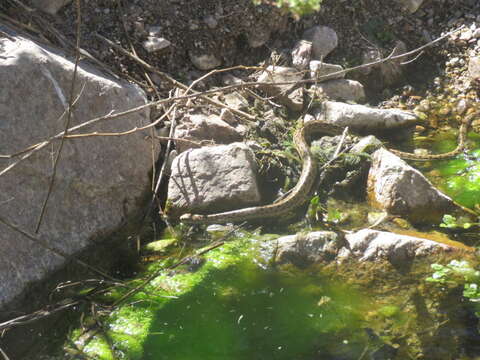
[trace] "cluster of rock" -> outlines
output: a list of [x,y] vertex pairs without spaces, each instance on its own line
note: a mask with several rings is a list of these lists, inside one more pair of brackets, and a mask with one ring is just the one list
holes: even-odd
[[[252,149],[238,141],[244,138],[245,132],[239,131],[240,121],[227,110],[221,116],[196,114],[185,116],[175,134],[175,138],[184,138],[200,143],[210,139],[213,143],[230,145],[206,146],[198,149],[188,150],[193,145],[179,141],[176,145],[180,153],[173,162],[168,192],[170,203],[169,210],[173,217],[187,212],[204,213],[226,211],[259,204],[261,200],[261,192],[256,181],[256,169]],[[317,58],[324,58],[338,45],[335,31],[325,26],[315,26],[305,32],[304,38],[297,43],[292,51],[292,67],[278,66],[268,66],[258,78],[259,89],[293,111],[299,111],[304,108],[304,91],[327,100],[311,108],[304,121],[317,120],[348,128],[361,133],[379,133],[386,130],[400,132],[415,126],[417,119],[413,113],[396,109],[381,109],[339,101],[360,102],[366,98],[360,82],[345,79],[341,66],[322,62]],[[369,198],[372,204],[392,214],[403,216],[415,223],[426,222],[438,222],[444,214],[455,208],[453,201],[439,191],[418,171],[389,151],[383,148],[373,153],[371,166],[368,177]],[[307,90],[305,86],[297,86],[306,75],[317,82]],[[240,109],[244,109],[248,100],[230,103]],[[237,98],[242,98],[242,93],[236,93]]]

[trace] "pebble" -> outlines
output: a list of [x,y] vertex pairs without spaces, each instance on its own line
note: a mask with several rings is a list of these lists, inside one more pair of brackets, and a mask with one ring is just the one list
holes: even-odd
[[159,37],[149,36],[147,40],[143,42],[143,46],[149,53],[165,49],[171,45],[171,42],[165,39],[166,38]]

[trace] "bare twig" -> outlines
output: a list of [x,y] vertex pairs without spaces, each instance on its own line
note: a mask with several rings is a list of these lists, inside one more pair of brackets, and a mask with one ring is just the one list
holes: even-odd
[[[148,108],[173,102],[186,100],[217,93],[221,93],[240,88],[253,87],[263,83],[249,82],[248,83],[236,84],[226,86],[219,88],[192,94],[172,97],[145,104],[122,112],[112,113],[92,119],[69,129],[69,133],[102,121],[106,121],[115,119],[127,115],[144,110]],[[403,54],[392,56],[369,63],[346,69],[327,76],[344,74],[351,71],[363,68],[374,66],[389,60],[393,60],[398,59],[412,55],[418,52],[463,29],[462,26],[418,48]],[[40,150],[53,141],[62,137],[65,134],[62,132],[40,143],[31,146],[27,148],[29,152],[16,162],[8,166],[0,171],[0,177],[32,155],[32,153]],[[314,83],[319,81],[322,77],[297,81],[274,83],[280,85],[303,83]],[[12,155],[0,155],[0,158],[8,158]],[[26,149],[22,151],[26,153]]]
[[5,351],[0,347],[0,354],[3,356],[4,360],[10,360],[10,359],[7,355]]
[[[132,54],[113,42],[97,33],[95,35],[100,39],[121,52],[125,55],[136,61],[147,70],[156,74],[174,86],[181,89],[186,90],[190,89],[186,85],[182,84],[165,73],[160,71],[154,67],[144,61],[138,57],[133,55]],[[236,114],[250,121],[255,121],[256,117],[249,114],[239,110],[233,109],[222,103],[212,99],[205,96],[205,93],[193,92],[195,97],[199,97],[213,105],[218,107],[227,108]]]
[[51,179],[50,182],[46,197],[42,206],[35,230],[35,234],[39,232],[49,199],[54,187],[56,176],[58,163],[59,163],[65,141],[65,136],[67,136],[72,116],[72,109],[75,98],[75,86],[77,78],[77,74],[80,55],[81,25],[81,9],[80,0],[76,0],[77,25],[76,26],[76,55],[72,79],[71,83],[67,113],[67,119],[65,125],[64,137],[62,136],[60,143],[53,166]]

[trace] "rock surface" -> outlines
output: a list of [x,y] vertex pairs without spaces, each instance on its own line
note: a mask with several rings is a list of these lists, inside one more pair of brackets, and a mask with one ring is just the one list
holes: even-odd
[[209,70],[211,70],[221,65],[222,63],[221,59],[217,58],[214,54],[197,54],[193,52],[189,52],[190,59],[193,65],[197,68],[204,71]]
[[61,8],[71,2],[71,0],[32,0],[32,4],[37,8],[40,10],[53,15],[57,13]]
[[[136,133],[128,136],[112,137],[91,137],[66,141],[57,170],[55,183],[38,236],[52,246],[70,255],[76,253],[92,243],[93,237],[100,237],[117,228],[130,213],[139,210],[138,202],[149,183],[148,171],[151,167],[151,144],[144,139],[146,133]],[[74,65],[59,54],[20,37],[15,37],[15,41],[0,37],[0,82],[2,86],[0,93],[0,154],[11,154],[43,141],[64,130],[65,118],[63,114],[67,105]],[[52,173],[52,160],[58,149],[58,142],[54,142],[0,177],[0,216],[29,232],[33,232],[46,196]],[[25,289],[29,282],[42,279],[66,261],[0,224],[0,242],[3,246],[0,255],[0,306],[11,300]],[[73,114],[70,126],[74,126],[96,117],[125,110],[145,104],[146,100],[144,93],[136,86],[113,81],[85,66],[78,68],[76,94],[80,93]],[[91,125],[82,132],[118,132],[149,124],[149,111],[141,111],[127,116]],[[16,160],[0,159],[2,171]]]
[[417,257],[431,255],[437,252],[454,251],[456,248],[440,243],[431,240],[370,229],[363,229],[354,233],[346,234],[345,237],[348,246],[342,249],[338,257],[340,259],[354,258],[360,261],[374,261],[387,260],[396,265],[407,265],[407,263]]
[[331,80],[320,83],[312,86],[311,89],[316,92],[321,96],[325,96],[330,99],[334,100],[352,102],[360,102],[365,100],[365,92],[363,86],[360,82],[354,80],[346,79],[340,79],[336,80]]
[[303,39],[311,41],[312,45],[312,55],[313,59],[319,60],[323,60],[327,55],[337,47],[338,43],[338,36],[334,30],[326,26],[314,26],[303,33]]
[[327,76],[333,73],[336,73],[343,70],[343,67],[340,65],[326,63],[317,60],[313,60],[309,62],[310,76],[313,79],[320,78],[320,81],[325,81],[335,79],[343,78],[345,76],[345,72],[337,75]]
[[317,109],[315,116],[316,119],[341,126],[348,126],[358,131],[381,131],[386,129],[390,129],[410,127],[416,124],[417,120],[416,116],[411,112],[394,109],[379,109],[361,105],[353,105],[339,102],[329,101],[325,101],[321,109]]
[[169,216],[176,217],[187,212],[201,213],[225,211],[257,204],[260,200],[260,194],[256,179],[256,164],[253,152],[244,143],[232,143],[234,144],[205,147],[185,152],[175,158],[172,165],[172,171],[169,183],[168,190]]
[[424,175],[394,154],[385,149],[379,149],[372,154],[372,163],[368,177],[368,193],[369,199],[373,205],[382,209],[391,214],[403,216],[413,223],[431,222],[435,223],[439,223],[443,215],[449,213],[456,207],[450,198],[438,190],[426,179]]
[[300,70],[306,69],[309,65],[311,59],[312,47],[312,42],[301,40],[296,43],[292,52],[292,63],[294,67]]
[[[226,144],[242,140],[241,134],[233,127],[216,115],[191,114],[185,116],[175,130],[174,137],[177,139],[189,140],[195,142],[200,143],[204,141],[209,141],[213,144]],[[176,148],[180,153],[195,146],[194,144],[178,140],[175,143]]]
[[344,243],[344,241],[339,234],[331,231],[317,231],[305,234],[301,233],[294,235],[285,236],[277,239],[277,244],[275,262],[279,264],[291,263],[299,267],[305,267],[311,264],[333,260]]
[[418,10],[418,9],[422,4],[424,0],[398,0],[402,7],[406,10],[411,14],[412,14]]
[[290,90],[296,85],[294,84],[275,85],[274,83],[278,83],[298,81],[303,78],[303,73],[294,68],[278,66],[269,66],[259,77],[257,81],[260,83],[269,83],[258,86],[270,96],[276,96],[278,101],[289,108],[295,111],[300,111],[303,106],[303,89],[299,88],[292,91]]

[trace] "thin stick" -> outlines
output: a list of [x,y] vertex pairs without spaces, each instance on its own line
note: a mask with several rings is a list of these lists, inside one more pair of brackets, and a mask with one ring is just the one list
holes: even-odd
[[[173,102],[191,99],[199,97],[240,88],[254,87],[262,83],[253,82],[230,85],[224,87],[193,94],[173,97],[152,102],[121,112],[115,113],[110,112],[109,114],[92,119],[69,129],[69,132],[75,131],[87,126],[92,125],[98,122],[111,120],[156,106]],[[400,58],[412,55],[456,32],[460,31],[464,26],[454,30],[433,41],[407,53],[394,56],[369,63],[350,68],[334,73],[336,75],[345,73],[362,68],[370,67],[386,61]],[[29,154],[26,155],[18,161],[4,168],[0,173],[1,176],[29,157],[34,152],[38,151],[53,141],[63,136],[63,131],[45,141],[29,147],[31,149]],[[318,78],[287,82],[275,83],[279,85],[301,83],[314,83],[319,81],[322,77]],[[0,155],[0,158],[6,158],[11,157],[11,155]],[[263,83],[264,84],[272,84],[270,83]],[[331,74],[325,76],[331,76]]]
[[[189,89],[186,85],[182,84],[165,73],[160,71],[154,67],[137,57],[132,54],[113,42],[97,33],[96,32],[95,36],[108,44],[118,50],[125,55],[138,62],[142,66],[148,70],[156,74],[176,87],[185,90]],[[196,92],[192,93],[198,96],[195,97],[201,97],[201,99],[206,101],[213,105],[218,107],[227,108],[236,114],[250,121],[254,121],[256,120],[255,116],[249,114],[239,110],[231,108],[226,105],[222,103],[207,97],[202,93]]]
[[65,136],[67,136],[72,116],[72,109],[75,97],[75,87],[77,76],[78,66],[80,58],[80,50],[79,52],[81,36],[81,13],[80,0],[76,0],[77,21],[76,32],[76,55],[74,68],[70,90],[70,95],[67,111],[67,119],[65,125],[64,137],[62,136],[53,166],[51,179],[45,200],[42,206],[35,230],[35,234],[39,232],[46,209],[49,200],[55,184],[57,169],[65,142]]

